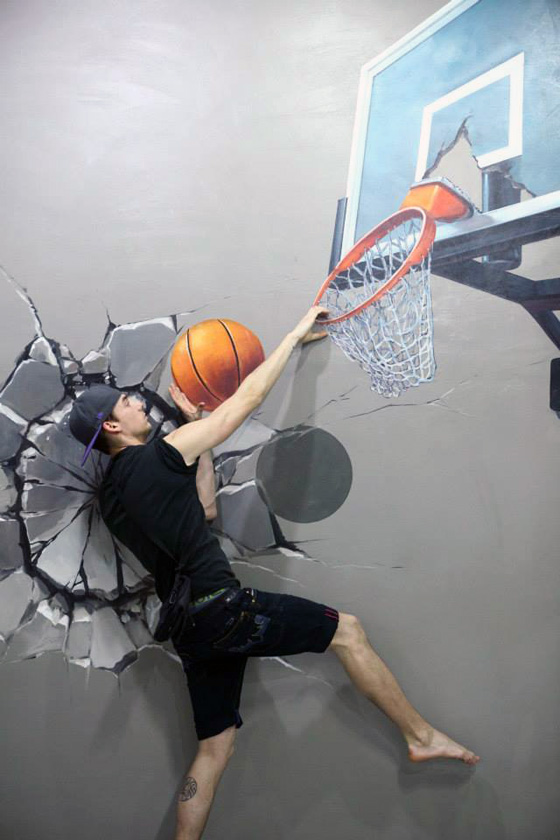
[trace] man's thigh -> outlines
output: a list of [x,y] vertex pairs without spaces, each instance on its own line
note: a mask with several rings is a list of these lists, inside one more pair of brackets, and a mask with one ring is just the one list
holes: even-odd
[[226,658],[201,660],[194,662],[183,662],[192,706],[196,732],[199,742],[214,737],[233,727],[239,728],[244,724],[239,709],[247,657],[238,656]]
[[306,652],[323,652],[329,647],[337,630],[339,619],[339,611],[327,605],[293,595],[268,592],[247,587],[231,591],[195,616],[195,627],[186,629],[179,640],[174,640],[179,655],[193,661],[224,656],[283,656]]

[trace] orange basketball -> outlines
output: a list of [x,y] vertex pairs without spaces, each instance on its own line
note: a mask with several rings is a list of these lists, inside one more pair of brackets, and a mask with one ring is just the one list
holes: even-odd
[[171,356],[171,369],[174,381],[192,403],[205,402],[205,410],[213,410],[225,400],[233,395],[245,377],[264,361],[264,351],[257,336],[240,323],[226,319],[209,319],[201,322],[189,328],[178,338]]

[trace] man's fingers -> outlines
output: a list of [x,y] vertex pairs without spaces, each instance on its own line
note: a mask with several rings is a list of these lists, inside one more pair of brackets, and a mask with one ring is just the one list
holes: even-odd
[[328,331],[315,332],[317,333],[309,332],[302,341],[303,345],[314,341],[320,340],[328,336]]

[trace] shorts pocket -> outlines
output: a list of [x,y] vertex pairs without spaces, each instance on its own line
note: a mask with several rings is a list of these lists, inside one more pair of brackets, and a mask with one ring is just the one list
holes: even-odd
[[268,616],[244,611],[226,633],[212,643],[213,650],[223,653],[255,655],[266,655],[276,647],[283,633],[283,627],[281,623],[273,620]]
[[230,645],[238,642],[243,633],[251,629],[253,622],[252,617],[247,612],[242,611],[239,616],[233,617],[227,622],[222,635],[215,639],[210,640],[213,647],[219,649],[227,649]]

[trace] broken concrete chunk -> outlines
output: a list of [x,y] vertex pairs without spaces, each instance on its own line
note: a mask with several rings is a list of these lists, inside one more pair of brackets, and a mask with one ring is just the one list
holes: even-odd
[[82,554],[87,540],[89,528],[89,511],[84,511],[77,516],[72,523],[59,533],[57,537],[43,550],[37,561],[37,567],[55,583],[63,587],[72,588],[78,575],[82,562]]
[[26,360],[17,367],[11,379],[0,394],[0,401],[22,417],[28,420],[38,417],[59,403],[64,397],[64,389],[60,377],[60,372],[58,368],[46,363],[33,360]]
[[22,510],[30,514],[37,514],[71,509],[75,511],[91,500],[91,494],[65,488],[26,482],[22,494]]
[[55,622],[40,612],[39,607],[33,618],[15,632],[10,642],[4,661],[19,661],[39,656],[48,651],[58,651],[62,649],[66,636],[67,628],[65,622]]
[[43,485],[58,485],[66,490],[70,489],[86,491],[92,493],[96,489],[86,473],[82,471],[71,471],[54,463],[39,453],[36,449],[29,447],[22,452],[20,456],[17,471],[24,480],[37,482]]
[[145,617],[147,625],[151,633],[153,634],[158,623],[161,606],[161,602],[157,596],[158,595],[153,594],[146,599],[145,608]]
[[215,527],[236,542],[252,550],[259,550],[276,545],[276,538],[273,532],[269,510],[262,500],[253,482],[240,487],[224,487],[217,493],[218,516],[214,523]]
[[231,480],[232,483],[239,484],[254,480],[256,475],[256,467],[262,449],[259,447],[248,455],[240,456],[236,459],[235,470]]
[[91,374],[104,373],[109,369],[110,355],[108,348],[98,351],[91,350],[81,361],[82,372],[85,374]]
[[7,467],[0,466],[0,512],[5,512],[13,506],[17,497],[17,492],[14,483],[14,474],[12,470]]
[[0,461],[6,461],[15,456],[21,445],[23,435],[28,424],[25,420],[0,403]]
[[92,617],[93,632],[91,650],[91,662],[94,667],[111,670],[117,673],[121,671],[137,657],[136,649],[117,615],[111,607],[105,607],[96,611]]
[[124,566],[130,567],[129,568],[138,579],[146,581],[152,580],[152,577],[150,573],[127,547],[117,539],[113,537],[114,542],[116,545],[119,555],[123,562],[123,573],[124,571]]
[[144,386],[157,393],[160,386],[160,382],[162,377],[162,373],[166,371],[168,359],[168,355],[167,353],[160,363],[156,366],[154,370],[144,381]]
[[29,541],[32,555],[37,554],[45,544],[54,538],[68,526],[76,516],[76,509],[64,509],[48,513],[36,514],[34,513],[28,514],[23,511],[22,516]]
[[156,406],[152,406],[149,413],[149,418],[153,423],[157,425],[162,423],[163,419],[163,415],[160,409]]
[[63,344],[59,344],[59,348],[62,358],[67,359],[74,360],[74,357],[70,349],[67,345]]
[[[74,476],[85,474],[84,479],[93,484],[95,483],[95,472],[100,462],[104,464],[107,460],[107,456],[101,456],[97,453],[87,461],[84,467],[80,466],[85,447],[71,435],[68,425],[68,417],[73,403],[69,398],[64,404],[61,411],[56,413],[59,422],[36,424],[31,427],[27,436],[30,443],[35,445],[42,455],[59,466],[72,472]],[[49,419],[45,417],[43,421]]]
[[0,581],[0,603],[3,607],[0,611],[0,634],[6,638],[17,629],[21,620],[32,601],[33,580],[21,570]]
[[86,592],[86,587],[82,577],[79,577],[76,582],[71,589],[72,594],[78,597],[83,596]]
[[72,623],[85,622],[91,622],[94,609],[91,607],[80,605],[74,607],[72,615]]
[[55,355],[48,341],[43,337],[38,337],[33,343],[29,352],[29,358],[42,362],[58,367],[58,363]]
[[5,571],[19,569],[23,564],[23,556],[20,544],[20,529],[19,524],[16,519],[0,516],[0,570]]
[[124,562],[121,567],[123,583],[124,589],[128,592],[138,591],[147,587],[143,582]]
[[143,620],[138,617],[130,617],[128,621],[126,621],[125,626],[127,633],[137,649],[139,649],[147,645],[155,644],[154,640],[148,628]]
[[140,384],[157,366],[173,345],[176,335],[171,319],[165,318],[120,326],[115,328],[111,334],[106,346],[111,356],[111,372],[115,378],[116,386],[122,388]]
[[235,544],[231,540],[224,536],[219,533],[217,536],[220,546],[230,561],[234,558],[238,557],[240,553]]
[[115,598],[119,593],[115,549],[111,535],[101,518],[97,508],[92,508],[91,515],[90,531],[83,555],[83,567],[89,591],[101,594],[108,598]]
[[49,599],[50,593],[46,586],[40,579],[39,577],[33,578],[32,601],[37,604],[38,602]]
[[69,619],[67,612],[66,603],[60,594],[56,594],[52,598],[41,601],[37,606],[37,612],[41,614],[56,626],[61,625],[68,629],[69,623]]
[[216,475],[219,476],[221,486],[231,483],[237,467],[238,459],[237,457],[230,457],[232,458],[227,458],[220,462],[215,468]]
[[75,361],[71,360],[63,359],[62,362],[62,367],[65,374],[70,375],[76,373],[79,369],[79,365]]
[[91,646],[93,630],[91,619],[85,623],[85,621],[77,622],[73,619],[68,632],[64,649],[64,653],[69,660],[80,659],[89,657]]

